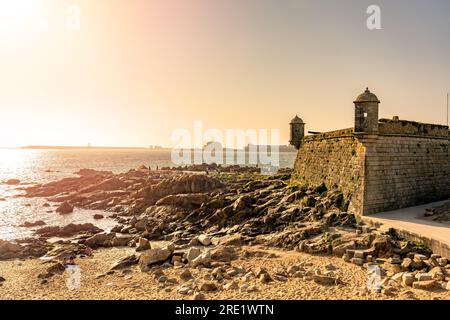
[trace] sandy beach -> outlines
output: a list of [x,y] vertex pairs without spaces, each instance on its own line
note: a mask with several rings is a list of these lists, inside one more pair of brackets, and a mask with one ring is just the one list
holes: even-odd
[[[6,280],[0,288],[1,299],[65,300],[96,299],[143,300],[166,299],[192,299],[192,296],[179,293],[177,288],[186,281],[180,279],[180,274],[186,268],[157,267],[145,273],[134,267],[108,274],[113,263],[119,259],[133,252],[131,248],[98,249],[92,257],[76,260],[81,269],[81,287],[70,291],[66,285],[67,276],[64,274],[52,276],[45,285],[36,276],[45,271],[49,264],[37,259],[16,260],[0,262],[0,273]],[[313,269],[326,270],[326,266],[331,264],[336,267],[336,273],[343,283],[336,286],[321,285],[313,281],[299,278],[289,278],[285,281],[275,281],[265,284],[253,277],[247,280],[241,275],[233,278],[238,285],[245,283],[257,287],[257,292],[242,292],[238,289],[223,289],[205,294],[205,299],[257,299],[308,300],[312,299],[341,300],[356,299],[360,300],[389,299],[450,299],[450,294],[445,291],[431,292],[398,286],[398,291],[393,295],[368,292],[366,288],[367,282],[367,271],[360,267],[344,262],[341,258],[322,256],[315,256],[297,252],[263,248],[243,247],[242,252],[262,253],[263,257],[241,258],[232,262],[231,266],[239,266],[248,271],[254,271],[263,266],[272,274],[276,269],[293,265],[299,262],[311,263]],[[201,282],[212,270],[205,268],[189,268],[196,282]],[[161,271],[170,279],[174,279],[174,284],[162,284],[154,277],[155,271]]]

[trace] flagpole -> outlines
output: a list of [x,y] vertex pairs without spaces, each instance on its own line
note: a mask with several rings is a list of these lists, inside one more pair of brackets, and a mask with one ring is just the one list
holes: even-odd
[[449,124],[449,93],[447,93],[447,127]]

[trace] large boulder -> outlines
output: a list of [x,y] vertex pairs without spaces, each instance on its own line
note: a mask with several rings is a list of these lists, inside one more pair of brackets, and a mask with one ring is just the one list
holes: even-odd
[[43,221],[39,220],[34,222],[29,222],[27,221],[21,225],[19,225],[19,227],[34,228],[32,227],[43,226],[47,224]]
[[146,230],[147,220],[148,219],[144,218],[139,220],[134,224],[134,228],[135,228],[139,231],[144,231]]
[[139,238],[138,243],[136,250],[137,251],[144,251],[150,249],[150,243],[147,239],[143,238]]
[[80,190],[80,193],[88,193],[94,191],[106,191],[119,190],[127,187],[129,185],[128,184],[115,177],[111,177],[111,178],[105,180],[97,184],[89,186]]
[[121,247],[126,246],[133,240],[133,236],[126,235],[119,235],[121,236],[117,236],[112,239],[112,246],[115,247]]
[[164,248],[157,248],[148,250],[142,253],[139,259],[139,266],[142,272],[144,272],[148,271],[150,266],[154,265],[154,264],[163,262],[170,258],[173,252],[170,248],[166,247]]
[[82,232],[84,233],[88,233],[92,234],[102,232],[103,230],[97,227],[91,223],[79,224],[74,224],[72,223],[63,227],[55,226],[47,226],[39,229],[35,231],[35,235],[36,234],[43,237],[69,237],[77,234]]
[[104,233],[99,233],[85,240],[84,244],[92,248],[96,248],[99,247],[104,246],[107,241],[111,241],[115,236],[115,234],[113,233],[108,234]]
[[198,248],[193,247],[189,249],[186,254],[186,258],[190,264],[194,259],[195,259],[201,254],[201,250]]
[[[135,193],[132,197],[141,197],[145,198],[148,204],[154,204],[159,200],[169,195],[184,194],[199,193],[210,192],[221,187],[225,186],[216,178],[204,175],[195,174],[193,175],[183,175],[175,178],[163,180],[157,184],[143,188]],[[171,200],[164,200],[167,201],[174,201],[173,198],[168,198]]]
[[23,248],[21,245],[14,243],[0,240],[0,255],[10,253],[17,253],[23,250]]
[[206,251],[202,253],[197,257],[190,262],[190,265],[195,268],[196,267],[200,265],[204,265],[205,267],[209,267],[211,262],[211,253],[208,251]]
[[63,202],[55,211],[61,214],[68,214],[73,212],[74,208],[74,207],[67,202]]
[[111,270],[117,270],[129,267],[135,264],[137,264],[139,260],[137,256],[133,254],[134,255],[127,256],[121,259],[112,265]]

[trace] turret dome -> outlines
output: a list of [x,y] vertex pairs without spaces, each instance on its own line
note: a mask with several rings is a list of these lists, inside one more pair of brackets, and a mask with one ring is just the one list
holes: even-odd
[[375,102],[380,103],[380,102],[377,96],[371,92],[370,91],[367,87],[365,91],[366,92],[364,92],[358,96],[354,102],[354,103],[369,102]]
[[298,124],[296,123],[303,124],[304,124],[303,120],[296,115],[291,121],[290,123],[293,124]]

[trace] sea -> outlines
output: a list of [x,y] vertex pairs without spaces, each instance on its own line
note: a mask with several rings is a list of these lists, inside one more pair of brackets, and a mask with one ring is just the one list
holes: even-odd
[[[170,166],[176,166],[171,159],[171,151],[166,149],[161,150],[147,149],[93,149],[0,149],[0,239],[7,240],[21,239],[33,236],[34,228],[19,227],[26,221],[31,222],[41,220],[51,226],[64,226],[70,223],[85,223],[90,222],[107,231],[116,224],[114,220],[107,218],[99,220],[94,220],[93,215],[96,211],[76,208],[72,214],[62,215],[54,212],[58,204],[49,202],[44,198],[26,198],[21,195],[25,194],[20,188],[40,183],[45,183],[76,175],[74,173],[83,168],[111,171],[115,173],[121,173],[144,165],[153,169]],[[279,152],[279,168],[293,167],[296,154],[292,152]],[[6,185],[5,182],[10,179],[17,179],[22,182],[18,185]],[[44,203],[49,203],[51,207],[44,207]]]

